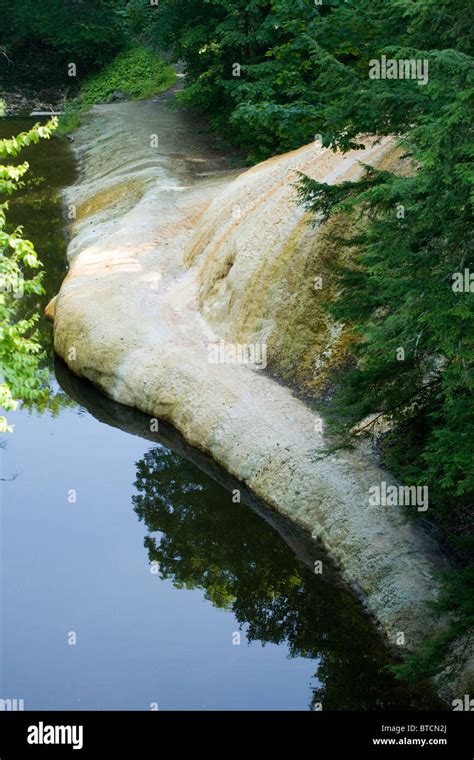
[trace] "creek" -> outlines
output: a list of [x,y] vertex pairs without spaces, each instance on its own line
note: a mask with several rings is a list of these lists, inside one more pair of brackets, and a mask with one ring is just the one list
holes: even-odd
[[[15,432],[3,436],[0,547],[1,554],[0,699],[24,699],[25,710],[273,709],[375,710],[426,709],[438,704],[429,690],[399,684],[385,667],[392,661],[380,636],[358,600],[334,571],[320,575],[313,570],[322,558],[330,566],[320,546],[243,490],[241,503],[233,503],[232,492],[240,485],[206,457],[187,445],[173,428],[160,423],[158,433],[150,432],[149,417],[107,399],[86,382],[78,379],[53,354],[51,325],[42,316],[39,328],[50,377],[49,403],[7,414]],[[75,158],[67,140],[56,138],[30,147],[24,157],[32,164],[27,186],[10,201],[9,224],[23,224],[26,237],[34,241],[45,268],[45,296],[19,299],[19,310],[43,309],[66,275],[67,223],[61,191],[77,179]],[[17,118],[0,121],[1,137],[26,129],[33,121]]]

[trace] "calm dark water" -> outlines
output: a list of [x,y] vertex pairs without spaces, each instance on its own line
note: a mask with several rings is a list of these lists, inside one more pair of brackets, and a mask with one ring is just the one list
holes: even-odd
[[[320,702],[325,710],[429,708],[437,703],[426,689],[415,690],[396,682],[386,668],[390,661],[381,641],[356,599],[329,569],[320,576],[311,571],[315,560],[325,558],[320,549],[260,505],[233,504],[231,490],[237,485],[198,453],[189,450],[177,434],[163,425],[151,441],[147,417],[109,401],[70,374],[59,361],[54,368],[50,325],[43,319],[41,333],[51,371],[51,401],[40,409],[22,409],[7,416],[15,431],[3,438],[2,461],[2,491],[0,534],[1,565],[0,698],[23,699],[25,709],[162,709],[243,709],[308,710]],[[32,183],[11,202],[10,222],[22,223],[45,263],[47,295],[20,308],[41,308],[57,290],[66,270],[64,220],[59,190],[77,176],[68,142],[54,140],[29,149]],[[28,126],[26,122],[0,122],[0,134],[5,136]]]

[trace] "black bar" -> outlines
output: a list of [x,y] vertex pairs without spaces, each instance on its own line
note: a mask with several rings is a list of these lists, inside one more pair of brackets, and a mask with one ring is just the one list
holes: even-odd
[[[122,757],[141,758],[153,753],[156,757],[189,751],[194,755],[197,751],[218,750],[220,755],[259,751],[291,752],[291,756],[311,754],[320,757],[323,751],[338,757],[366,757],[449,758],[455,760],[473,760],[473,716],[471,712],[318,712],[178,712],[0,712],[0,760],[14,760],[25,757],[53,758],[78,757]],[[51,738],[69,743],[46,744]],[[43,740],[42,744],[27,743],[31,740]]]

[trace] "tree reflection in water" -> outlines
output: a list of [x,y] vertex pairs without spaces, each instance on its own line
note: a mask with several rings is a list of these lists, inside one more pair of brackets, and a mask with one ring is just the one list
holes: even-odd
[[324,710],[427,709],[437,704],[427,688],[412,689],[395,681],[386,667],[389,663],[387,652],[379,636],[363,612],[361,605],[347,589],[314,573],[264,520],[243,504],[234,504],[230,493],[191,463],[160,445],[150,450],[137,464],[136,494],[133,498],[134,509],[151,533],[162,533],[159,537],[149,535],[144,539],[150,562],[158,562],[161,578],[170,579],[177,588],[202,589],[206,597],[214,606],[231,610],[249,642],[286,644],[290,656],[314,659],[317,684],[312,690],[311,706],[321,702]]

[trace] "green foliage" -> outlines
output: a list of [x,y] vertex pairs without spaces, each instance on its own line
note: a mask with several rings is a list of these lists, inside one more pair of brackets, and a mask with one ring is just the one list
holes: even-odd
[[[340,271],[341,297],[330,307],[334,316],[341,321],[354,326],[356,367],[346,375],[338,407],[349,426],[369,415],[380,412],[396,426],[418,421],[424,409],[424,440],[419,453],[419,478],[431,485],[439,503],[459,506],[459,500],[474,492],[474,475],[469,459],[474,439],[474,418],[472,414],[473,299],[471,293],[453,290],[453,274],[473,267],[472,232],[473,176],[468,170],[472,149],[472,131],[468,122],[474,99],[474,81],[470,59],[449,50],[444,57],[440,52],[433,57],[443,65],[449,62],[449,81],[432,79],[422,110],[415,103],[410,111],[409,92],[404,105],[400,92],[400,107],[405,106],[404,120],[413,124],[403,143],[417,165],[410,177],[370,170],[361,182],[330,187],[305,179],[300,189],[307,206],[316,214],[328,215],[332,211],[358,206],[365,218],[364,231],[347,237],[346,243],[358,249],[352,265]],[[405,350],[404,361],[396,359],[399,346]],[[381,112],[387,101],[381,99],[378,107]],[[374,113],[374,122],[382,118]],[[403,217],[396,215],[403,207]]]
[[84,81],[77,97],[69,104],[60,120],[60,133],[69,133],[79,125],[84,114],[95,104],[112,100],[117,91],[131,99],[147,98],[168,88],[174,83],[176,78],[173,69],[169,66],[158,56],[150,50],[135,45],[121,53],[98,73],[90,77]]
[[121,0],[49,0],[45,3],[34,0],[0,0],[1,36],[0,43],[4,45],[10,58],[15,63],[20,62],[23,56],[30,56],[33,52],[39,59],[50,52],[56,57],[56,66],[64,71],[65,82],[67,77],[67,63],[74,62],[78,68],[78,75],[80,79],[89,71],[103,66],[105,62],[109,61],[126,42],[127,36],[128,17],[125,5]]
[[175,77],[173,70],[163,62],[163,60],[149,50],[139,47],[132,47],[115,58],[113,62],[85,82],[81,90],[80,98],[87,106],[99,102],[108,102],[117,90],[132,99],[136,99],[149,97],[159,92],[174,83]]
[[[25,295],[42,293],[40,263],[32,242],[23,239],[21,227],[9,233],[6,224],[7,201],[2,199],[10,195],[22,185],[22,178],[28,170],[28,163],[0,165],[0,359],[0,406],[7,411],[15,409],[19,398],[25,401],[40,400],[44,395],[45,374],[40,368],[41,350],[35,326],[39,317],[36,313],[18,318],[17,300]],[[58,123],[54,117],[46,126],[36,125],[30,130],[9,139],[0,139],[0,159],[14,158],[20,154],[23,148],[42,139],[49,139]],[[0,433],[11,429],[3,415],[0,419]]]

